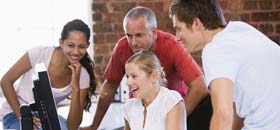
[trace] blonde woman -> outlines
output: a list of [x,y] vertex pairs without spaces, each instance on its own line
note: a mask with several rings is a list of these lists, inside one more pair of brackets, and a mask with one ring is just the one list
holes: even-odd
[[177,91],[171,90],[164,86],[166,84],[165,75],[158,59],[152,52],[148,51],[141,51],[136,53],[127,60],[125,67],[127,82],[130,91],[134,98],[129,99],[126,103],[124,108],[125,122],[125,130],[186,130],[186,115],[184,103],[183,99]]

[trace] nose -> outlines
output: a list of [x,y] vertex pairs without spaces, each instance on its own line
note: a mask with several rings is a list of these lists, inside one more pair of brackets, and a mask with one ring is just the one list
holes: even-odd
[[181,37],[181,33],[180,32],[176,32],[176,40],[179,41],[180,41]]
[[131,39],[131,42],[133,46],[136,46],[137,44],[137,39],[134,35]]
[[79,54],[80,51],[78,47],[75,47],[73,51],[74,54]]
[[129,88],[132,84],[132,82],[131,78],[127,77],[127,80],[126,84]]

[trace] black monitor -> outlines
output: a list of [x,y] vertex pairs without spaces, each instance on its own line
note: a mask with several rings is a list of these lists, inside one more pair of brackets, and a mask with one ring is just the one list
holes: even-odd
[[[56,104],[51,90],[51,87],[49,79],[48,74],[44,65],[45,64],[37,64],[35,68],[36,68],[36,73],[39,75],[34,76],[33,79],[34,86],[33,90],[35,102],[34,104],[30,105],[31,111],[35,111],[38,112],[40,120],[41,120],[41,125],[43,130],[61,130],[61,129],[58,117]],[[21,121],[21,125],[29,124],[27,122],[25,123]],[[20,126],[22,127],[22,130],[28,130],[24,128],[24,126]],[[22,113],[21,113],[21,115],[26,115]]]

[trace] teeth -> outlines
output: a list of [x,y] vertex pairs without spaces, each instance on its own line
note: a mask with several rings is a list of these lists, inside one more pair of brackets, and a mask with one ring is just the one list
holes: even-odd
[[73,55],[71,58],[75,60],[76,60],[80,57],[75,57],[77,56],[73,57]]
[[130,91],[134,91],[138,89],[139,88],[131,88]]

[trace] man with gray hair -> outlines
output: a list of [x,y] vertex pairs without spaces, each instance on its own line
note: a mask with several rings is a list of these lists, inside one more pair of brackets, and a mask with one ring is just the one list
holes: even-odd
[[[86,128],[80,128],[85,130],[88,129],[94,130],[97,129],[100,123],[110,104],[113,99],[116,92],[125,73],[124,67],[127,59],[135,53],[144,50],[148,50],[152,51],[156,54],[160,61],[166,74],[166,78],[168,82],[167,86],[170,89],[178,91],[185,100],[186,111],[189,116],[195,108],[207,95],[207,91],[203,75],[201,70],[197,64],[193,59],[190,54],[186,51],[182,43],[177,41],[173,35],[165,32],[163,32],[157,29],[157,23],[155,13],[151,9],[144,7],[139,6],[132,9],[128,12],[124,18],[123,23],[123,28],[125,32],[125,36],[118,41],[114,49],[104,74],[105,80],[102,87],[95,114],[94,119],[92,124]],[[134,89],[133,92],[138,91],[138,89]]]

